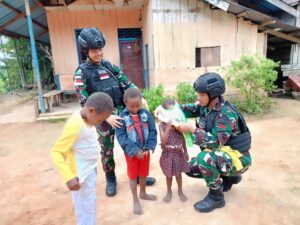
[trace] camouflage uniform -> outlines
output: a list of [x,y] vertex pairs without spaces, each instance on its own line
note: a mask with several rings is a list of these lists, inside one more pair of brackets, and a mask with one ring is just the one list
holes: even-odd
[[238,117],[235,111],[230,106],[225,104],[223,97],[220,97],[220,102],[212,109],[217,112],[211,132],[205,132],[205,123],[206,123],[210,113],[206,107],[202,107],[199,105],[192,104],[182,105],[182,109],[186,116],[190,118],[199,116],[199,120],[198,127],[192,136],[194,136],[195,144],[199,145],[202,151],[194,159],[193,157],[190,163],[191,169],[189,175],[193,177],[204,178],[208,187],[215,190],[221,188],[222,182],[221,175],[228,176],[236,176],[246,171],[251,166],[251,157],[248,152],[243,154],[239,159],[243,167],[244,168],[236,172],[231,156],[225,152],[221,151],[222,146],[226,145],[229,137],[238,135],[241,132],[237,122],[238,121]]
[[[109,172],[114,171],[115,165],[113,153],[115,131],[105,120],[101,125],[97,126],[97,131],[99,135],[99,143],[101,147],[101,159],[103,167],[104,172]],[[85,75],[81,68],[78,68],[75,73],[74,78],[74,83],[78,98],[82,107],[86,101],[89,96],[87,84],[87,80]],[[122,72],[120,68],[115,65],[111,66],[112,72],[122,86],[123,90],[134,87],[137,88],[136,85],[129,81],[126,75]],[[125,105],[116,105],[114,110],[113,115],[118,115],[123,109]],[[102,60],[99,66],[105,67],[104,62],[107,64],[107,61]],[[87,61],[88,64],[93,64],[92,66],[95,66],[91,61]]]

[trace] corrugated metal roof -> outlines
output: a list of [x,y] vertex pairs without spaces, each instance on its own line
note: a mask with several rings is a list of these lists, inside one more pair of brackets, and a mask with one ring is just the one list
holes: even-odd
[[[19,14],[25,12],[25,5],[24,0],[2,0],[0,3],[0,33],[6,35],[14,37],[25,37],[29,38],[28,26],[27,24],[26,15],[21,17],[20,18]],[[41,6],[34,0],[29,0],[30,6],[32,8],[31,13],[34,34],[36,41],[46,44],[50,44],[47,21],[45,9]],[[19,16],[17,20],[14,19]]]
[[265,0],[239,0],[238,3],[247,7],[252,8],[260,12],[265,13],[269,15],[276,14],[276,13],[280,13],[285,12],[277,6]]
[[[244,6],[231,2],[227,2],[230,4],[228,10],[228,12],[230,12],[237,15],[242,14],[242,18],[250,20],[259,25],[267,21],[274,21],[274,22],[267,25],[264,27],[271,29],[280,29],[280,32],[287,34],[293,33],[294,38],[295,37],[300,38],[300,28],[286,23],[278,19],[273,17],[254,10]],[[284,40],[282,39],[278,39],[282,41]]]

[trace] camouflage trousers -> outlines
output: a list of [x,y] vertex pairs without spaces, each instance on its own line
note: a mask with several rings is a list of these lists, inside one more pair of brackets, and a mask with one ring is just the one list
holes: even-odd
[[106,173],[109,172],[114,171],[115,167],[114,154],[113,152],[114,146],[115,128],[114,130],[105,120],[102,124],[96,127],[99,136],[98,140],[101,147],[101,160],[104,172]]
[[197,178],[203,178],[206,182],[207,186],[212,189],[218,189],[222,186],[222,182],[221,176],[237,176],[245,172],[251,165],[251,155],[247,154],[242,155],[239,159],[244,167],[240,171],[236,171],[231,158],[227,153],[220,151],[202,151],[195,157],[191,159],[190,164],[190,171],[186,175]]

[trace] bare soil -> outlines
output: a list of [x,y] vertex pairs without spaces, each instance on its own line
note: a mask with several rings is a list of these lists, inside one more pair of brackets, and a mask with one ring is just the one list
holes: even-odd
[[[97,202],[98,212],[97,216],[98,224],[109,225],[157,225],[220,224],[224,225],[283,224],[299,224],[300,216],[300,177],[298,169],[300,158],[299,154],[300,148],[300,101],[275,98],[276,104],[270,114],[257,117],[248,117],[249,125],[252,132],[253,140],[252,150],[253,166],[244,174],[242,182],[234,187],[230,192],[225,194],[226,207],[207,214],[201,214],[193,210],[193,204],[203,198],[208,192],[203,180],[193,179],[183,175],[183,183],[184,191],[188,198],[187,202],[181,203],[177,195],[176,182],[173,183],[173,198],[170,204],[164,203],[162,199],[166,192],[165,179],[159,166],[159,158],[162,150],[158,147],[152,157],[150,174],[157,179],[157,184],[147,189],[158,196],[158,201],[154,202],[141,201],[145,213],[141,216],[133,216],[132,211],[132,201],[126,173],[126,163],[121,149],[118,145],[115,150],[116,169],[118,184],[118,194],[111,198],[104,196],[105,178],[100,164],[98,172]],[[32,106],[30,102],[20,105],[8,107],[8,103],[1,101],[0,131],[0,225],[63,225],[76,224],[70,194],[52,163],[50,156],[51,147],[62,131],[64,123],[46,123],[28,122],[24,108]],[[189,149],[190,156],[195,156],[199,151],[198,147]],[[9,123],[5,122],[8,118],[12,119]]]

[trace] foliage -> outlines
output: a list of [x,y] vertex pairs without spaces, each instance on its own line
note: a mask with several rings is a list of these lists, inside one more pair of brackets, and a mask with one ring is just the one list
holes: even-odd
[[178,100],[179,103],[181,104],[192,103],[196,101],[197,99],[197,94],[194,89],[192,84],[185,82],[181,82],[183,83],[179,83],[176,88],[176,93]]
[[157,106],[161,105],[162,102],[164,97],[164,89],[162,85],[157,86],[159,87],[152,87],[148,89],[144,89],[143,91],[143,95],[146,99],[149,107],[149,111],[153,114],[153,113]]
[[237,61],[232,61],[230,65],[226,68],[223,69],[226,75],[226,81],[228,85],[239,89],[243,97],[243,101],[239,100],[236,101],[237,106],[242,110],[250,114],[255,114],[260,113],[271,106],[271,102],[267,95],[267,93],[271,92],[275,88],[274,83],[277,77],[277,73],[276,69],[279,63],[277,63],[269,59],[261,57],[262,56],[243,56]]

